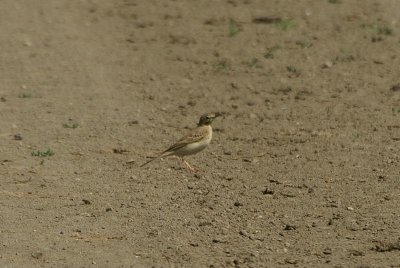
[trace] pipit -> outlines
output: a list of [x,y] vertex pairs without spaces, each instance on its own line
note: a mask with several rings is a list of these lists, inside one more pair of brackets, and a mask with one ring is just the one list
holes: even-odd
[[153,158],[140,166],[142,167],[155,160],[159,158],[170,156],[175,156],[179,157],[184,164],[193,172],[198,171],[190,165],[184,158],[186,156],[195,154],[203,150],[210,144],[212,137],[212,129],[211,124],[215,118],[222,115],[222,113],[208,113],[200,117],[197,127],[180,139],[174,144],[154,158]]

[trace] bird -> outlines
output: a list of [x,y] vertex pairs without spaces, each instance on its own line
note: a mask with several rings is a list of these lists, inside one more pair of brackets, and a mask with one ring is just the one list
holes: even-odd
[[224,115],[220,111],[215,113],[208,113],[201,116],[198,122],[197,127],[191,130],[188,134],[184,136],[171,146],[169,147],[158,155],[141,165],[142,167],[157,159],[168,156],[175,156],[179,157],[184,164],[188,167],[190,171],[194,172],[198,171],[188,163],[184,158],[186,156],[195,154],[205,149],[210,143],[212,139],[212,129],[211,124],[215,118]]

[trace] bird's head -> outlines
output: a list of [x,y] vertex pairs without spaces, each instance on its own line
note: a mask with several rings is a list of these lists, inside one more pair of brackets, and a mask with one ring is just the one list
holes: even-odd
[[213,121],[216,118],[223,115],[223,113],[218,112],[216,113],[208,113],[201,116],[199,121],[198,126],[210,125]]

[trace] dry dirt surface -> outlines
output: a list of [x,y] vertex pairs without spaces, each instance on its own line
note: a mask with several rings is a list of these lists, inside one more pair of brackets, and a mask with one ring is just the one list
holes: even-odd
[[[219,1],[145,0],[1,0],[0,7],[0,267],[400,267],[400,1],[396,0],[274,0],[223,0]],[[138,167],[195,126],[201,114],[218,110],[227,114],[214,122],[214,138],[210,148],[186,160],[202,170],[194,174],[185,169],[177,159],[167,157],[142,168]]]

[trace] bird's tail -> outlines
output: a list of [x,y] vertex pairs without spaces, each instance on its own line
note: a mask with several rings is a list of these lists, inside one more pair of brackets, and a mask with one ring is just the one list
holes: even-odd
[[161,156],[156,156],[158,157],[155,157],[146,162],[139,167],[142,167],[157,159]]
[[142,167],[157,159],[160,159],[158,158],[169,156],[173,154],[174,153],[168,150],[167,150],[163,152],[157,156],[154,157],[146,162],[139,167]]

